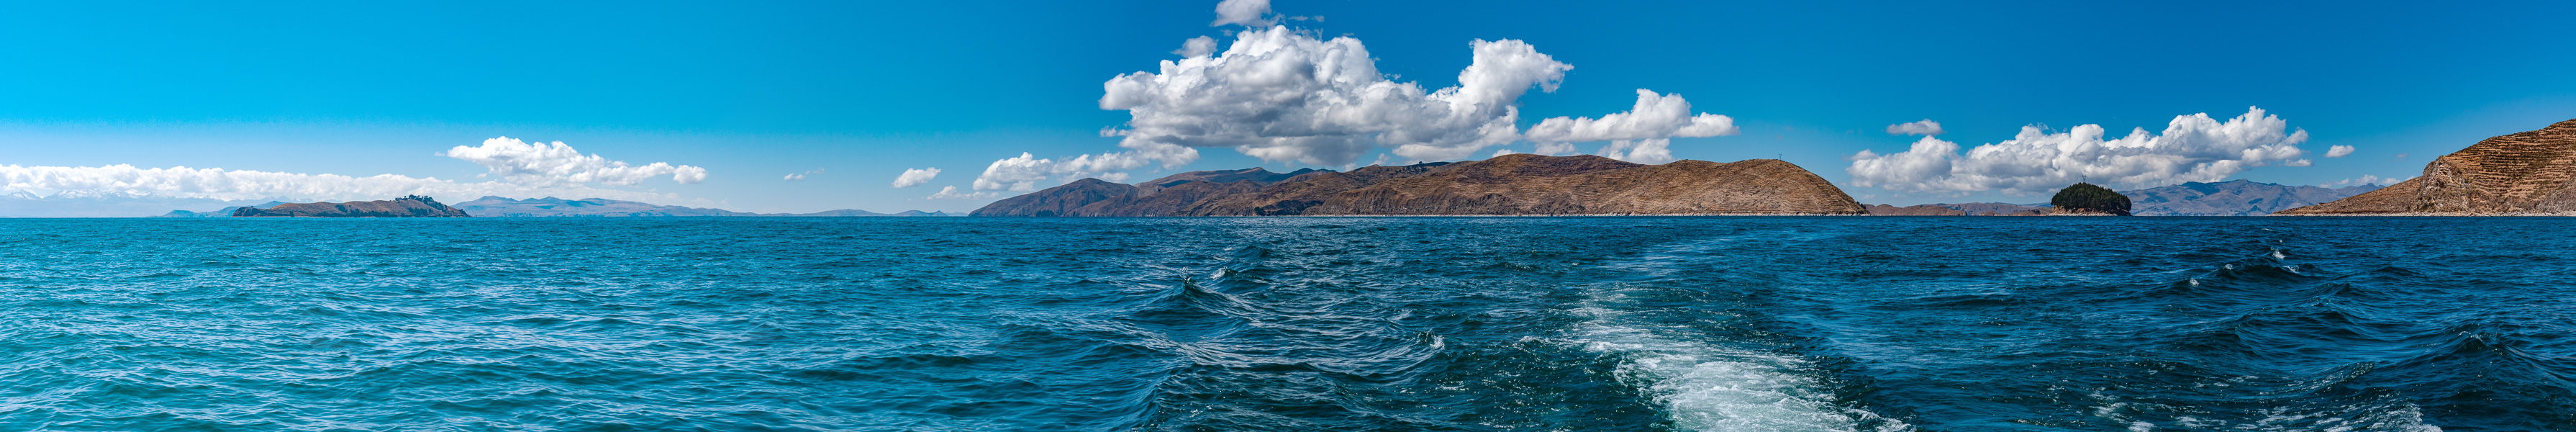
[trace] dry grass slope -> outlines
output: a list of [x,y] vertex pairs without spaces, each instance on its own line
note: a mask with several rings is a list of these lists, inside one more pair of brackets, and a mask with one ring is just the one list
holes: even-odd
[[2333,202],[2281,211],[2278,215],[2576,215],[2576,161],[2576,120],[2569,120],[2538,130],[2493,137],[2428,163],[2420,177],[2377,190]]

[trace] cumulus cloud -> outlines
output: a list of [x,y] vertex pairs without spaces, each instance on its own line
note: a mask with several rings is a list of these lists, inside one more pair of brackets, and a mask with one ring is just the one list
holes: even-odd
[[820,174],[826,171],[822,168],[819,168],[799,173],[791,173],[784,176],[784,179],[788,181],[802,181],[806,179],[811,175]]
[[1272,11],[1268,0],[1224,0],[1217,5],[1216,12],[1220,17],[1209,25],[1214,26],[1221,26],[1231,24],[1236,24],[1248,27],[1265,27],[1271,25],[1276,20],[1271,19]]
[[1322,40],[1281,26],[1237,32],[1237,39],[1222,52],[1161,63],[1158,72],[1134,72],[1105,81],[1101,109],[1130,111],[1131,121],[1104,134],[1122,137],[1121,147],[1134,149],[1227,147],[1269,161],[1294,161],[1327,166],[1349,164],[1374,148],[1387,147],[1397,155],[1418,160],[1456,159],[1517,138],[1518,98],[1534,86],[1552,92],[1571,67],[1518,40],[1470,41],[1471,64],[1459,73],[1459,86],[1427,91],[1417,83],[1392,81],[1375,67],[1375,61],[1359,39],[1344,37]]
[[895,188],[903,188],[921,185],[933,180],[940,172],[938,168],[907,169],[890,184]]
[[[994,161],[973,183],[974,190],[1031,190],[1084,177],[1123,179],[1127,170],[1157,164],[1167,169],[1197,161],[1200,148],[1226,148],[1267,161],[1350,167],[1371,152],[1417,161],[1465,159],[1487,148],[1521,140],[1519,99],[1534,88],[1553,93],[1572,67],[1519,40],[1469,40],[1470,60],[1452,87],[1432,89],[1381,72],[1363,42],[1347,35],[1328,39],[1274,24],[1322,17],[1282,17],[1264,0],[1228,0],[1219,4],[1215,26],[1245,25],[1229,44],[1205,36],[1188,39],[1174,53],[1185,58],[1161,61],[1158,69],[1119,75],[1103,83],[1100,109],[1129,111],[1128,122],[1102,131],[1103,137],[1119,137],[1122,151],[1051,158],[1027,154]],[[1737,134],[1731,117],[1693,112],[1685,99],[1641,89],[1633,110],[1594,118],[1563,117],[1544,120],[1532,129],[1538,154],[1574,154],[1573,143],[1609,141],[1600,153],[1615,158],[1656,163],[1671,160],[1670,138]]]
[[488,195],[516,197],[573,196],[667,203],[679,199],[673,194],[598,188],[590,184],[632,185],[652,177],[669,175],[682,184],[702,182],[707,173],[703,168],[657,163],[640,167],[579,153],[565,144],[533,145],[504,137],[488,140],[480,147],[457,146],[440,155],[480,164],[500,180],[472,183],[386,174],[365,177],[191,167],[143,168],[126,165],[78,167],[0,165],[0,193],[74,192],[230,200],[285,198],[343,201],[350,200],[376,200],[413,194],[465,200]]
[[2347,156],[2355,151],[2354,146],[2342,145],[2332,145],[2324,156],[2327,158],[2339,158]]
[[960,193],[957,187],[953,186],[945,186],[942,190],[924,198],[927,199],[937,200],[944,199],[985,199],[997,197],[999,193],[993,192],[982,192]]
[[1554,156],[1561,156],[1575,154],[1577,150],[1571,143],[1561,142],[1542,142],[1536,144],[1535,154]]
[[[1123,182],[1129,175],[1117,171],[1142,167],[1158,158],[1150,151],[1135,151],[1076,156],[1062,160],[1036,158],[1025,152],[1017,157],[994,161],[972,184],[975,190],[993,190],[1034,191],[1042,183],[1055,184],[1087,177],[1094,177],[1113,182]],[[1175,147],[1167,151],[1186,152],[1186,160],[1195,160],[1197,156],[1194,149]]]
[[643,166],[630,166],[627,162],[609,160],[597,155],[585,155],[560,141],[549,143],[527,143],[506,136],[486,140],[478,147],[456,146],[439,155],[467,161],[486,167],[491,175],[522,185],[543,186],[566,184],[601,183],[615,185],[633,185],[652,177],[668,175],[676,182],[684,184],[700,183],[706,176],[706,170],[699,167],[658,162]]
[[1216,43],[1213,38],[1206,36],[1199,36],[1184,41],[1184,47],[1171,53],[1187,57],[1202,57],[1214,53],[1216,49]]
[[1925,119],[1920,121],[1890,125],[1885,129],[1886,133],[1893,135],[1910,135],[1937,136],[1945,132],[1938,123],[1929,119]]
[[1600,141],[1613,141],[1597,154],[1631,162],[1655,164],[1673,161],[1668,146],[1672,137],[1705,137],[1733,135],[1739,132],[1729,116],[1701,113],[1693,116],[1690,105],[1680,94],[1660,95],[1648,89],[1637,89],[1638,99],[1629,111],[1605,115],[1597,119],[1587,118],[1558,117],[1546,119],[1531,127],[1524,135],[1531,141],[1540,143],[1539,153],[1553,154],[1573,149],[1566,143]]
[[1884,155],[1865,150],[1850,157],[1852,164],[1847,169],[1855,185],[1904,192],[1957,193],[1991,191],[2019,195],[2062,187],[2082,179],[2126,189],[2154,187],[2189,182],[2216,182],[2247,169],[2275,164],[2306,166],[2305,151],[2297,147],[2309,135],[2256,107],[2245,114],[2222,122],[2203,114],[2177,116],[2160,135],[2138,127],[2125,137],[2104,141],[2104,127],[2088,124],[2063,132],[2051,132],[2040,126],[2025,126],[2014,139],[1978,146],[1961,153],[1958,144],[1930,137],[1920,139],[1906,151]]
[[1661,164],[1675,161],[1669,150],[1670,139],[1650,139],[1648,140],[1621,140],[1613,141],[1595,154],[1605,157],[1639,164]]

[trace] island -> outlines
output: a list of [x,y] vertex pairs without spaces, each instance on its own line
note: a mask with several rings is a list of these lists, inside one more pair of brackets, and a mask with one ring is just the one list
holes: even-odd
[[2565,120],[2537,130],[2492,137],[2428,163],[2419,177],[2380,189],[2331,202],[2279,211],[2273,215],[2298,216],[2503,216],[2519,215],[2548,216],[2576,215],[2576,120]]
[[2104,215],[2127,216],[2131,214],[2131,200],[2126,196],[2110,189],[2088,183],[2080,182],[2073,185],[2063,188],[2052,197],[2051,206],[2056,210],[2050,213],[2056,215]]
[[1728,163],[1688,160],[1656,165],[1638,164],[1592,155],[1557,156],[1510,154],[1477,161],[1365,167],[1345,172],[1318,169],[1277,174],[1261,168],[1189,172],[1135,184],[1121,184],[1090,178],[998,201],[972,212],[971,216],[1053,217],[1153,216],[1498,215],[1866,215],[1865,207],[1828,181],[1787,161],[1758,159]]
[[447,206],[425,196],[411,195],[390,200],[378,201],[356,201],[341,203],[320,202],[312,203],[288,203],[266,208],[244,207],[235,209],[230,217],[308,217],[341,218],[422,217],[472,217],[464,211]]

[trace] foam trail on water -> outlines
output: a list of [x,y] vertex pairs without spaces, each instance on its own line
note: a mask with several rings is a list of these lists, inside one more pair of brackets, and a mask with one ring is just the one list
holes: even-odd
[[[1897,432],[1914,430],[1908,424],[1834,402],[1835,396],[1810,361],[1796,356],[1737,347],[1688,327],[1662,324],[1627,311],[1639,308],[1630,294],[1650,295],[1644,287],[1612,283],[1593,285],[1590,298],[1573,311],[1590,319],[1573,329],[1571,338],[1589,351],[1619,356],[1624,360],[1616,372],[1620,380],[1653,396],[1680,429],[1702,432]],[[1723,246],[1730,240],[1718,239],[1675,246],[1669,252],[1603,265],[1651,277],[1677,275],[1679,266],[1704,251]]]
[[[1594,318],[1574,331],[1573,337],[1589,351],[1622,356],[1626,360],[1617,371],[1620,380],[1647,392],[1663,405],[1668,416],[1684,430],[1708,432],[1803,432],[1807,431],[1860,432],[1864,421],[1884,422],[1870,432],[1892,432],[1912,430],[1909,425],[1834,403],[1825,383],[1812,372],[1811,362],[1792,356],[1730,348],[1673,335],[1655,326],[1636,323],[1611,308],[1593,306],[1574,310]],[[1612,294],[1606,299],[1614,303],[1620,295]]]

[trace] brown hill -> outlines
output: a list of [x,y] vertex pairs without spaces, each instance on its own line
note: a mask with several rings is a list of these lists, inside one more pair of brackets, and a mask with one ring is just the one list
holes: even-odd
[[[996,202],[973,213],[978,216],[1249,216],[1272,215],[1460,215],[1863,214],[1866,209],[1830,183],[1792,164],[1775,160],[1752,160],[1730,163],[1689,160],[1660,165],[1641,165],[1595,156],[1552,157],[1517,153],[1479,161],[1389,167],[1373,166],[1348,172],[1314,171],[1264,183],[1272,177],[1250,176],[1232,182],[1196,181],[1174,183],[1156,190],[1089,179]],[[1167,177],[1222,178],[1205,171]],[[1165,184],[1165,179],[1142,184]]]
[[1274,173],[1262,168],[1185,172],[1132,185],[1087,178],[1053,188],[1000,200],[973,212],[972,216],[1002,216],[1053,217],[1057,216],[1104,217],[1166,216],[1182,214],[1187,207],[1212,198],[1255,192],[1267,185],[1297,176],[1327,171],[1304,169],[1289,173]]
[[428,197],[414,195],[383,201],[357,201],[342,203],[321,202],[280,204],[269,208],[245,207],[236,209],[231,217],[470,217],[466,212],[439,203]]
[[2576,161],[2576,120],[2568,120],[2538,130],[2493,137],[2430,162],[2419,177],[2370,192],[2322,204],[2279,211],[2275,215],[2576,215]]
[[1396,179],[1421,175],[1451,164],[1447,161],[1403,166],[1370,166],[1347,172],[1324,171],[1291,178],[1284,182],[1266,187],[1255,193],[1230,195],[1199,202],[1175,215],[1186,216],[1256,216],[1299,215],[1337,194]]

